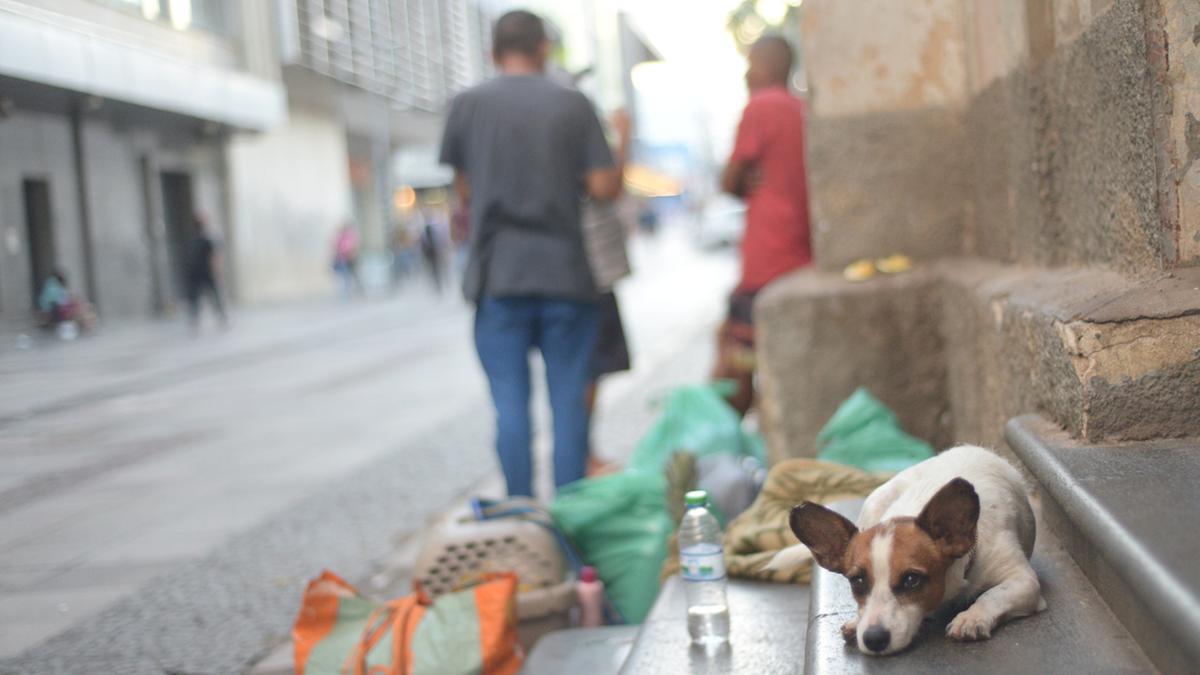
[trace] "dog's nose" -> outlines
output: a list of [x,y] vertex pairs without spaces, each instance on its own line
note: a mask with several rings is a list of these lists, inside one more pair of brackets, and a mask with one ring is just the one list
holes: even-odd
[[885,651],[889,645],[891,636],[889,631],[879,624],[868,628],[863,635],[863,644],[870,650],[877,653]]

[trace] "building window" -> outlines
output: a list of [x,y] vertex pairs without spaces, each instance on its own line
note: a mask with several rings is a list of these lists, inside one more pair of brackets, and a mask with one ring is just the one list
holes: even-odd
[[228,19],[231,4],[238,0],[103,0],[106,4],[115,5],[137,11],[145,18],[152,21],[165,21],[177,30],[201,30],[222,35],[228,35],[230,25]]
[[159,0],[106,0],[106,4],[114,4],[134,10],[139,11],[145,19],[155,20],[160,17],[161,12]]

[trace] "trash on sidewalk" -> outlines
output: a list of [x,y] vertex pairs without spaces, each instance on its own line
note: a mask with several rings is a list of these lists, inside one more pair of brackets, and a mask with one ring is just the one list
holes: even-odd
[[902,254],[893,254],[893,255],[881,258],[875,260],[875,266],[878,271],[885,274],[896,274],[909,271],[913,268],[913,260],[906,255]]
[[436,598],[476,584],[496,573],[514,573],[518,580],[516,601],[519,639],[528,648],[543,634],[569,626],[568,612],[576,604],[575,586],[581,564],[579,555],[556,526],[549,512],[534,500],[525,497],[496,501],[475,498],[451,514],[440,524],[426,531],[414,569],[414,577],[431,597]]
[[886,257],[874,259],[866,258],[856,260],[846,265],[843,270],[843,276],[847,281],[856,282],[865,281],[875,277],[877,273],[886,274],[898,274],[910,271],[913,267],[913,261],[909,256],[897,253]]
[[308,585],[293,629],[296,675],[404,675],[415,672],[425,672],[500,675],[515,674],[523,664],[516,636],[516,574],[501,574],[467,590],[445,595],[434,601],[418,589],[414,594],[379,604],[360,595],[354,587],[327,570]]
[[860,259],[847,264],[843,271],[843,276],[846,280],[854,282],[865,281],[874,277],[877,271],[873,262],[868,259]]
[[900,427],[893,412],[861,386],[842,403],[818,434],[816,441],[818,459],[856,467],[871,472],[896,472],[933,456],[933,449],[929,444],[904,432]]
[[[626,621],[637,624],[645,618],[658,592],[659,573],[668,554],[668,539],[676,527],[668,503],[668,481],[664,474],[676,452],[686,453],[695,464],[686,490],[697,487],[691,481],[708,482],[721,496],[722,506],[735,512],[748,503],[746,481],[739,460],[752,457],[759,467],[765,454],[761,438],[743,430],[740,417],[722,396],[723,382],[678,387],[665,397],[660,415],[636,447],[624,473],[581,480],[564,487],[549,508],[557,524],[577,546],[585,561],[597,569],[612,603]],[[733,458],[732,465],[717,458],[721,455]]]
[[720,521],[724,525],[747,509],[758,495],[761,488],[761,481],[765,474],[762,463],[754,456],[738,456],[727,453],[719,453],[696,459],[698,477],[694,488],[705,490],[709,496],[710,506]]
[[666,554],[666,541],[673,528],[666,506],[666,479],[658,472],[627,471],[622,473],[577,481],[562,488],[550,508],[555,521],[579,548],[584,560],[596,568],[605,585],[608,597],[626,622],[641,623],[657,595],[658,571]]
[[661,472],[672,454],[678,450],[685,450],[699,458],[718,453],[755,456],[761,461],[765,461],[765,450],[760,438],[743,430],[740,417],[723,396],[730,383],[715,382],[678,387],[665,396],[660,415],[635,448],[626,470]]
[[724,453],[713,454],[698,459],[687,451],[681,450],[673,453],[664,473],[668,481],[667,496],[667,507],[673,523],[681,520],[685,510],[685,496],[687,492],[698,489],[705,490],[709,495],[709,507],[723,526],[750,506],[759,493],[767,472],[756,457],[747,455],[741,456]]

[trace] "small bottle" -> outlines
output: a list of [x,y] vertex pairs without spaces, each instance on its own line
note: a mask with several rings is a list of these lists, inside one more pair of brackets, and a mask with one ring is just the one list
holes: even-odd
[[728,641],[730,625],[726,592],[726,579],[723,555],[723,538],[720,525],[708,508],[708,494],[702,490],[694,490],[685,495],[686,511],[681,523],[678,534],[681,573],[686,591],[689,633],[693,642],[704,645],[719,645]]
[[598,579],[597,573],[594,567],[584,566],[580,572],[580,578],[576,585],[576,592],[580,609],[579,627],[598,627],[604,625],[603,612],[604,589],[603,582]]

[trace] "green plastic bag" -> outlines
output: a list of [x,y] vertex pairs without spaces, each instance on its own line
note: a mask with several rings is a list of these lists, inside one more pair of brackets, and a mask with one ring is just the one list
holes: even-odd
[[663,472],[672,454],[680,449],[701,457],[721,452],[765,458],[765,449],[761,437],[742,431],[740,418],[724,398],[729,383],[720,382],[676,388],[665,397],[659,417],[637,445],[624,472],[602,477],[580,480],[561,488],[549,509],[559,528],[570,537],[587,563],[595,567],[606,588],[609,599],[629,624],[643,621],[658,593],[660,571],[666,558],[668,539],[675,526],[667,505],[667,480]]
[[817,436],[818,459],[856,467],[869,472],[896,472],[933,456],[933,449],[929,444],[904,432],[900,427],[894,413],[865,389],[861,387],[842,403]]
[[550,507],[550,511],[560,529],[568,535],[579,549],[584,560],[597,569],[597,573],[604,582],[609,599],[627,622],[636,623],[643,621],[657,595],[659,574],[667,553],[667,541],[673,526],[665,504],[666,478],[659,473],[626,472],[582,480],[563,487]]
[[661,414],[635,448],[627,466],[627,470],[661,473],[672,453],[678,450],[686,450],[698,458],[720,452],[754,456],[765,462],[765,449],[760,437],[743,432],[739,416],[722,395],[730,383],[717,382],[680,387],[670,392],[664,401]]

